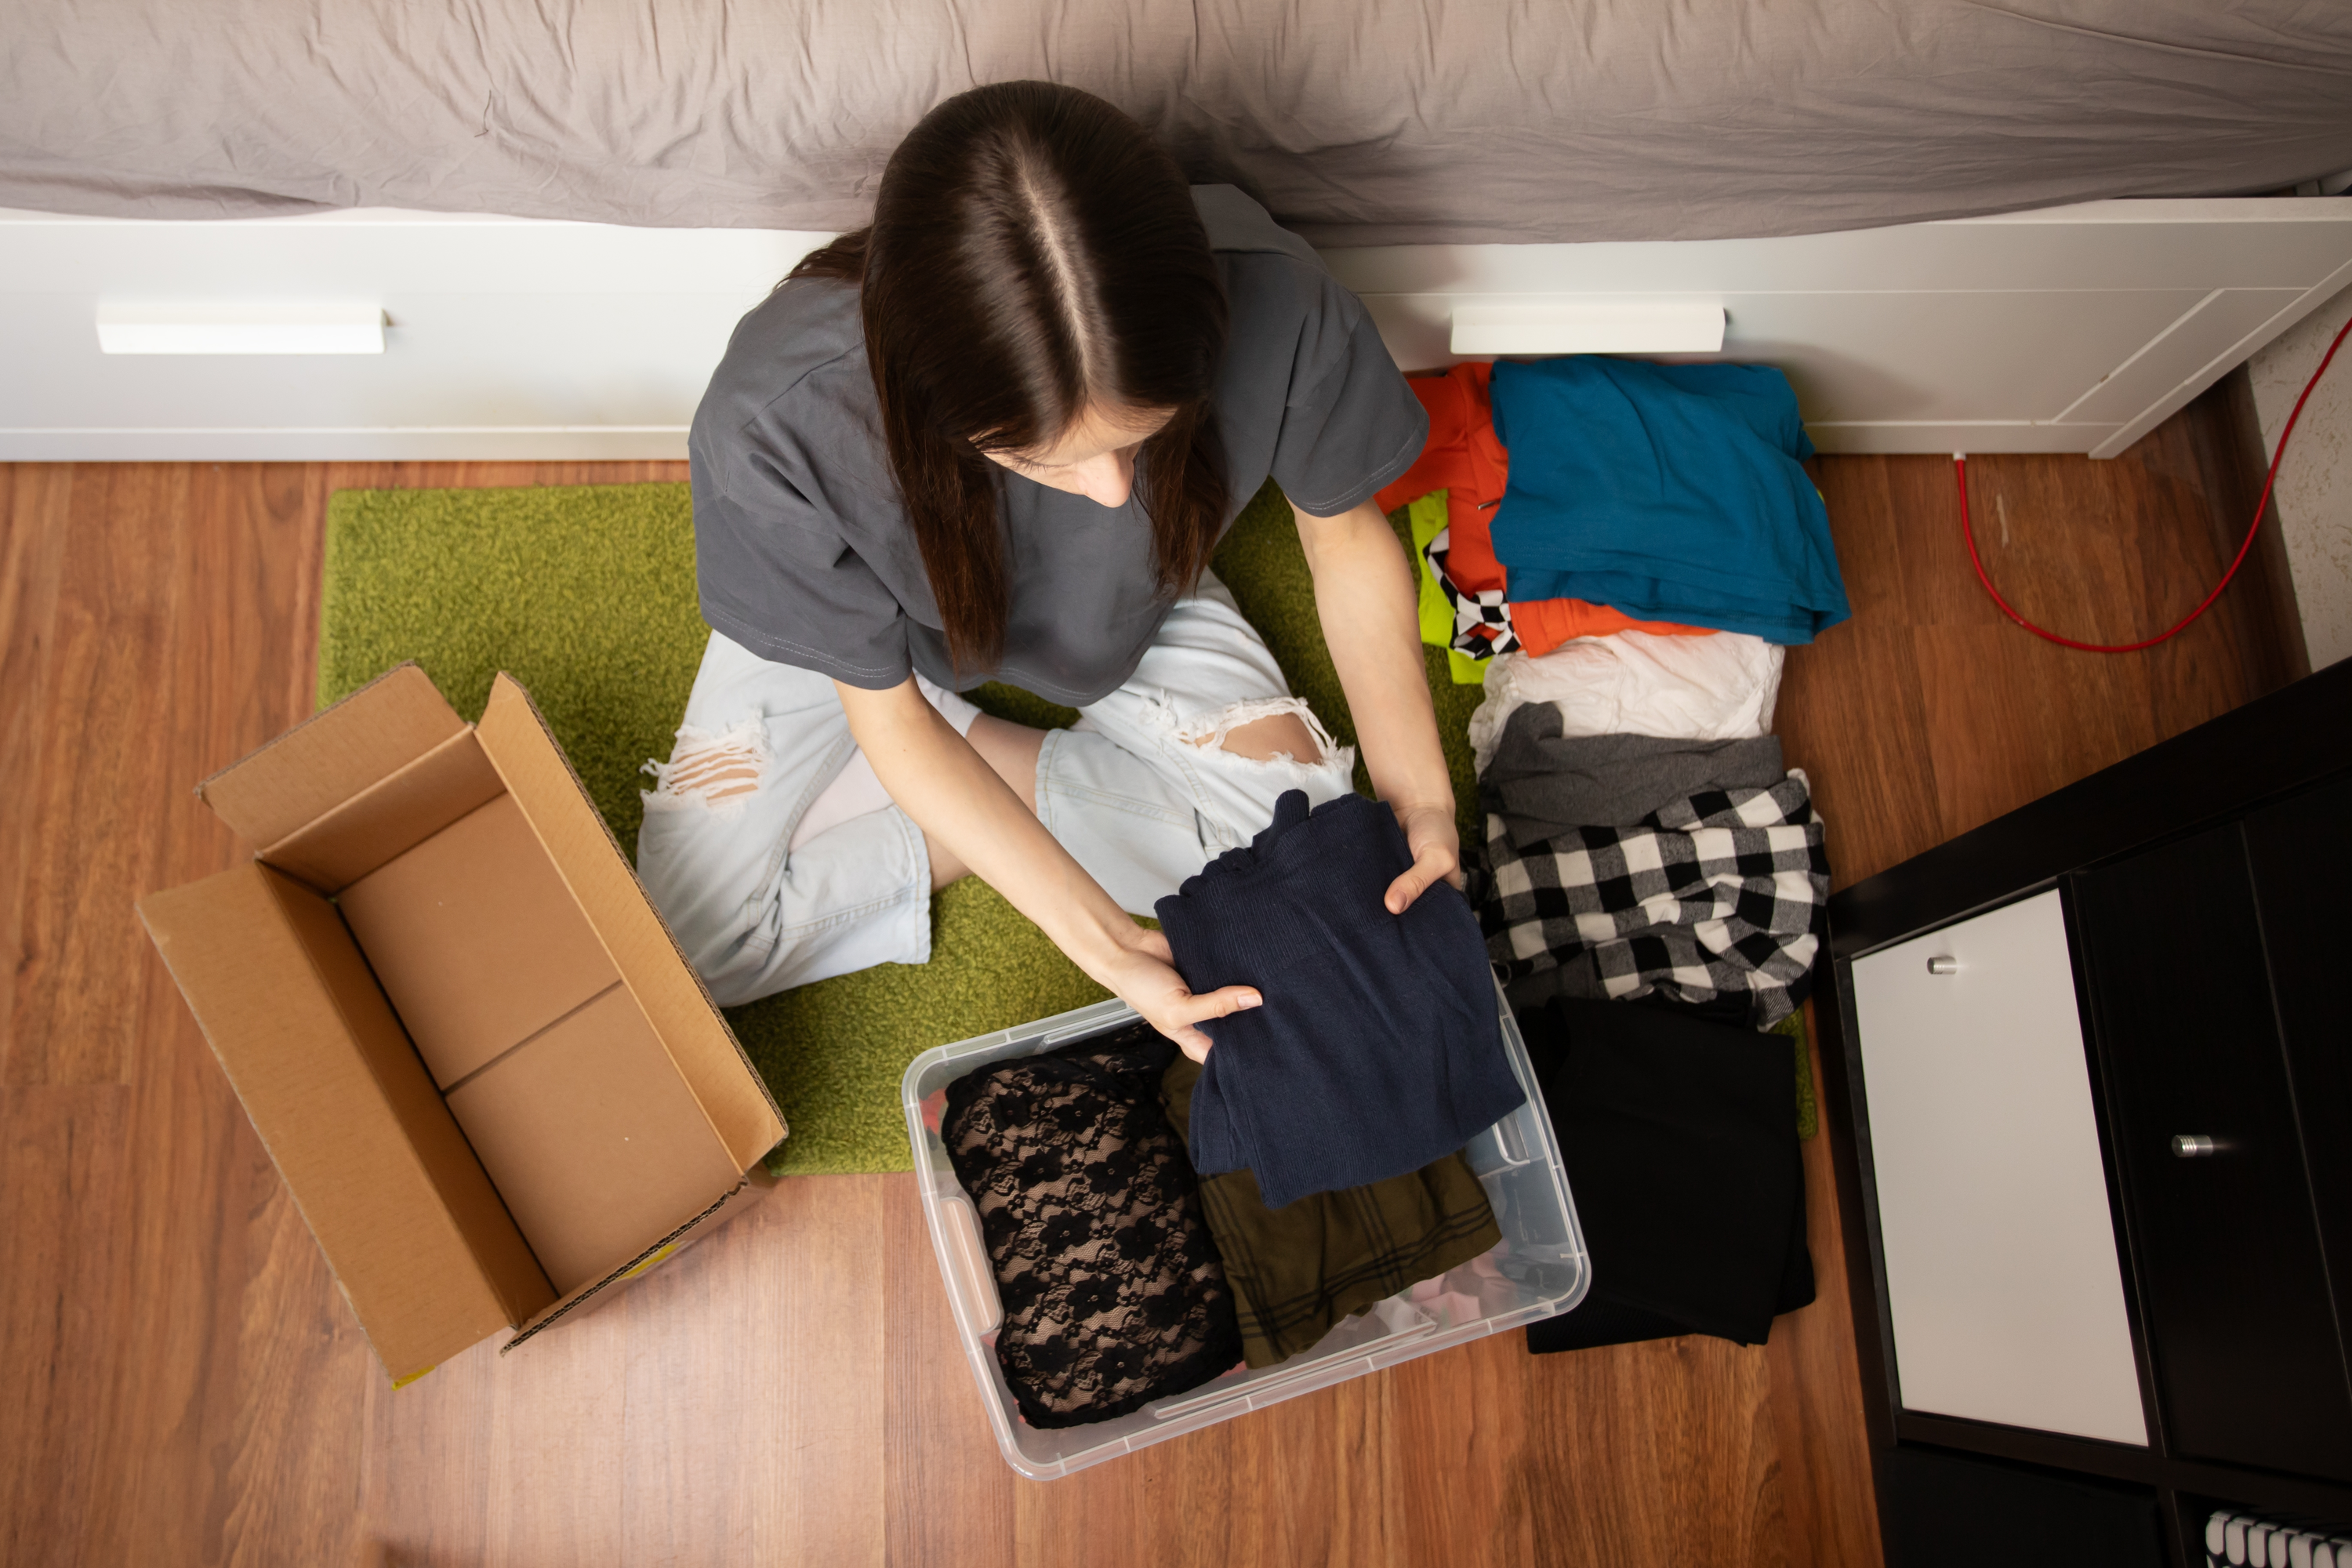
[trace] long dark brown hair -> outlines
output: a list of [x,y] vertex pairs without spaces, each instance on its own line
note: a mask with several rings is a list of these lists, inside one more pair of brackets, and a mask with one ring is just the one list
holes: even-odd
[[1010,598],[998,505],[1004,472],[982,455],[1052,445],[1092,405],[1110,411],[1175,412],[1139,453],[1136,484],[1150,521],[1160,590],[1178,594],[1195,581],[1218,537],[1229,495],[1209,400],[1227,335],[1226,300],[1183,174],[1133,120],[1090,93],[1042,82],[1015,82],[972,89],[934,108],[899,144],[882,174],[873,224],[808,256],[786,279],[826,278],[859,285],[865,338],[892,468],[939,605],[950,654],[960,670],[992,670],[1001,655]]

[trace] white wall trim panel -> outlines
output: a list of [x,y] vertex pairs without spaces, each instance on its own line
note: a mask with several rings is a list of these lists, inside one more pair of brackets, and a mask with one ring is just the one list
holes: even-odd
[[1560,246],[1389,247],[1326,253],[1336,275],[1360,294],[1401,364],[1426,369],[1455,362],[1444,328],[1454,311],[1546,294],[1660,299],[1678,293],[1726,308],[1725,359],[1777,363],[1791,375],[1814,440],[1823,450],[1854,452],[2043,451],[2116,455],[2327,296],[2328,280],[2352,268],[2352,202],[2327,198],[2105,202],[1952,222],[1758,240]]
[[[734,326],[825,234],[780,231],[647,229],[493,216],[363,210],[261,220],[177,223],[0,212],[0,359],[19,373],[0,380],[0,460],[568,459],[683,458],[690,416]],[[387,320],[382,355],[109,357],[97,353],[93,322],[101,305],[320,303],[355,300],[380,302]]]
[[[645,229],[483,216],[363,211],[257,220],[172,223],[0,211],[0,458],[383,456],[639,456],[687,424],[733,326],[824,235],[783,231]],[[1607,312],[1634,301],[1718,305],[1725,313],[1724,358],[1777,363],[1790,373],[1817,444],[1828,451],[2119,451],[2352,278],[2352,202],[2337,198],[2102,202],[1976,219],[1767,239],[1576,245],[1384,247],[1326,252],[1336,277],[1360,294],[1393,353],[1410,370],[1450,364],[1454,319],[1547,304]],[[93,327],[99,307],[142,302],[311,304],[380,300],[388,321],[381,356],[109,358],[98,353]]]
[[2347,261],[2234,343],[2228,346],[2090,451],[2095,458],[2113,458],[2219,380],[2326,303],[2336,291],[2352,279],[2352,261]]
[[1876,421],[1808,421],[1806,429],[1819,450],[1826,453],[1854,454],[1978,453],[1981,452],[2079,453],[2117,426],[2023,421],[1931,422]]
[[[1864,957],[1853,964],[1853,988],[1901,1406],[1914,1410],[2143,1446],[2148,1441],[2059,893],[2055,889]],[[1957,959],[1957,973],[1930,973],[1929,956]]]

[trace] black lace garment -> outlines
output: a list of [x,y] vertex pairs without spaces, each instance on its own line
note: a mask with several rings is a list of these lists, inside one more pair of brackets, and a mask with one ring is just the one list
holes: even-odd
[[1203,1218],[1190,1163],[1158,1100],[1158,1085],[1175,1047],[1145,1024],[971,1074],[948,1086],[940,1133],[959,1182],[976,1205],[1003,1311],[995,1353],[1024,1419],[1040,1429],[1111,1419],[1215,1378],[1243,1359],[1234,1300]]

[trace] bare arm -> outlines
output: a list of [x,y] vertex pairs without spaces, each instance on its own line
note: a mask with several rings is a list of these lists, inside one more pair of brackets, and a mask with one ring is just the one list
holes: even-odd
[[1197,1060],[1204,1057],[1211,1042],[1193,1025],[1261,1002],[1255,990],[1236,985],[1195,997],[1173,968],[1165,937],[1138,927],[1055,838],[966,740],[938,714],[912,681],[878,692],[835,682],[853,733],[890,796],[936,844],[943,845],[1032,921],[1086,973],[1127,1002]]
[[1294,507],[1299,535],[1313,578],[1320,625],[1347,697],[1373,788],[1395,813],[1415,858],[1412,867],[1391,883],[1386,900],[1391,912],[1400,912],[1441,878],[1461,886],[1459,840],[1451,780],[1439,742],[1419,638],[1416,583],[1392,531],[1375,503],[1370,501],[1338,516],[1320,519]]

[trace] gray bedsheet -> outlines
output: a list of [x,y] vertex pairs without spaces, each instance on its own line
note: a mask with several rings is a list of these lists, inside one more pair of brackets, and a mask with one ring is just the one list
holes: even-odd
[[0,205],[95,214],[208,218],[393,205],[649,225],[834,229],[860,223],[888,149],[929,104],[977,82],[1033,77],[1070,81],[1113,99],[1162,135],[1199,178],[1236,182],[1317,244],[1684,238],[1816,231],[2122,195],[2250,193],[2352,167],[2352,4],[2300,0],[1762,0],[1715,5],[1667,0],[10,0],[0,33]]

